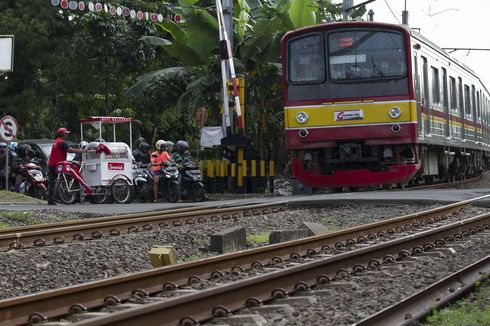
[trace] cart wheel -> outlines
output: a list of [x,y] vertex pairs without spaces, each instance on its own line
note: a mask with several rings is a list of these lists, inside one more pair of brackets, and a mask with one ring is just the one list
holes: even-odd
[[58,188],[56,192],[59,198],[63,203],[68,205],[76,202],[80,191],[80,186],[77,181],[76,182],[70,174],[64,174],[60,176],[60,180],[56,187]]
[[129,184],[126,180],[122,179],[118,179],[113,182],[112,187],[112,196],[115,202],[117,203],[121,203],[126,204],[131,202],[133,198],[133,190],[134,192],[133,186],[129,185]]

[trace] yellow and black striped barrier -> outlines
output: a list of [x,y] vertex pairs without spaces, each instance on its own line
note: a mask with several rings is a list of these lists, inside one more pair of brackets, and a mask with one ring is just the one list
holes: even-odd
[[199,166],[203,175],[208,193],[222,193],[226,192],[233,193],[264,193],[267,189],[272,193],[274,192],[275,162],[272,160],[252,160],[248,161],[243,159],[239,162],[231,162],[227,160],[208,160],[199,162]]

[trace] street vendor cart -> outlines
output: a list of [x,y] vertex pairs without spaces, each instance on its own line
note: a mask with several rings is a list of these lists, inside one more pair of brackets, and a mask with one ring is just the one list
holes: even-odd
[[[57,165],[58,177],[57,191],[60,200],[66,204],[71,204],[77,201],[80,197],[85,195],[90,202],[97,203],[109,202],[113,201],[117,203],[128,203],[132,201],[134,192],[133,183],[132,156],[131,147],[125,143],[116,141],[116,124],[129,123],[129,144],[132,144],[131,122],[132,118],[116,117],[91,117],[81,120],[81,139],[84,140],[84,125],[90,124],[99,130],[99,138],[95,141],[89,143],[87,153],[82,154],[82,160],[79,164],[67,161],[61,162]],[[113,142],[105,142],[102,138],[102,128],[104,124],[112,124],[114,130],[113,135]]]

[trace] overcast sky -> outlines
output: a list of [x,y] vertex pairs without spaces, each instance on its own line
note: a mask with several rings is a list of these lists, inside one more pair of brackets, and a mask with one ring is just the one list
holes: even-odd
[[[490,0],[406,0],[409,16],[409,25],[413,28],[420,28],[420,33],[442,47],[455,47],[490,48],[490,5]],[[474,70],[490,91],[490,51],[457,51],[452,53],[459,61],[464,63]],[[378,0],[366,5],[367,10],[373,9],[375,13],[373,20],[390,23],[402,23],[401,15],[405,4],[405,0]],[[361,4],[365,0],[354,0],[354,5]],[[342,0],[335,0],[334,3],[342,3]],[[367,20],[367,14],[363,17]]]

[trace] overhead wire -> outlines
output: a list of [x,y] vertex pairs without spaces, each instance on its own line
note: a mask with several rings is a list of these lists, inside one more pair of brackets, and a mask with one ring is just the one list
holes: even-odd
[[384,0],[385,3],[392,14],[398,23],[399,24],[401,24],[398,18],[395,14],[390,6],[386,0]]

